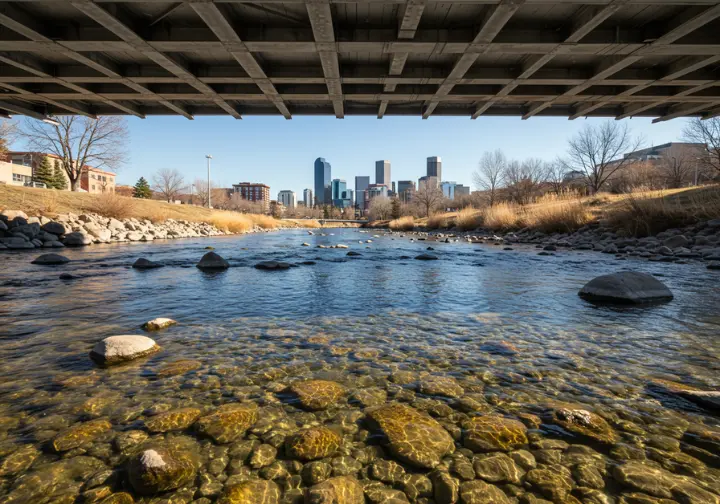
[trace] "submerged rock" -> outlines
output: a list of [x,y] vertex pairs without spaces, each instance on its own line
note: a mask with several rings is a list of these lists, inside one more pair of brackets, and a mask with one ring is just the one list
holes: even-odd
[[41,455],[41,453],[32,443],[21,447],[5,457],[0,464],[0,477],[11,476],[24,472],[29,469],[37,457]]
[[182,408],[162,413],[145,420],[145,425],[148,431],[154,433],[188,429],[201,415],[201,409],[189,408]]
[[454,378],[442,376],[430,376],[419,381],[418,386],[418,391],[423,394],[453,398],[457,398],[464,395],[464,390],[457,382]]
[[210,270],[217,269],[225,269],[229,268],[230,264],[226,260],[216,253],[211,251],[205,254],[201,259],[196,266],[197,268]]
[[253,480],[245,481],[236,485],[229,486],[218,500],[217,504],[278,504],[280,496],[280,490],[277,484],[272,481],[258,480]]
[[52,443],[53,450],[57,452],[65,452],[83,445],[91,441],[100,435],[110,430],[113,426],[107,420],[99,419],[82,423],[74,426],[62,432],[56,436]]
[[153,269],[163,267],[164,265],[160,263],[156,262],[143,258],[138,258],[132,266],[135,269]]
[[606,444],[615,444],[618,440],[618,436],[612,428],[603,418],[596,414],[587,410],[581,409],[560,408],[552,412],[552,422],[559,425],[569,432]]
[[218,408],[212,413],[201,418],[195,423],[195,429],[201,434],[209,437],[218,443],[229,443],[243,436],[247,430],[257,422],[258,416],[258,409],[256,403],[233,403],[223,405]]
[[68,258],[59,254],[51,253],[43,254],[38,257],[32,261],[32,264],[45,265],[55,265],[64,264],[70,262]]
[[464,482],[460,485],[459,492],[459,496],[461,504],[510,504],[512,503],[502,490],[495,486],[478,480]]
[[662,469],[645,464],[639,461],[630,461],[614,468],[613,475],[616,481],[623,485],[643,492],[658,498],[670,499],[689,504],[716,504],[720,503],[720,498],[705,490],[685,478]]
[[140,495],[152,495],[181,487],[193,481],[196,473],[196,467],[189,453],[171,446],[155,446],[142,451],[130,460],[128,466],[128,478],[132,487]]
[[171,326],[177,324],[175,320],[167,318],[157,318],[143,324],[142,328],[147,331],[157,331]]
[[164,365],[156,371],[156,375],[161,378],[163,378],[182,375],[200,368],[203,364],[197,360],[181,359],[176,361],[170,362]]
[[527,429],[524,424],[517,420],[498,416],[487,415],[473,418],[463,424],[464,431],[463,442],[465,447],[476,452],[510,451],[529,443],[526,435]]
[[385,435],[391,452],[399,459],[417,467],[426,468],[433,468],[438,465],[442,457],[454,451],[454,441],[448,432],[435,420],[429,416],[403,404],[392,404],[378,408],[368,413],[367,420],[370,428]]
[[345,395],[346,391],[343,386],[335,382],[323,380],[307,380],[294,383],[286,390],[295,396],[303,408],[310,410],[322,410],[334,405]]
[[262,261],[254,265],[255,269],[266,270],[283,270],[288,269],[291,267],[289,263],[285,262],[275,261]]
[[325,427],[313,427],[311,428],[302,430],[295,434],[286,438],[286,452],[289,457],[305,461],[314,460],[327,457],[335,453],[338,449],[342,440],[338,434],[331,430]]
[[623,271],[616,273],[597,277],[586,284],[579,292],[580,297],[589,301],[616,303],[638,304],[672,300],[674,294],[661,282],[651,275],[644,273],[628,271]]
[[329,479],[310,488],[306,491],[305,504],[364,504],[365,502],[363,487],[358,480],[350,476],[338,476]]
[[707,409],[720,411],[720,391],[711,391],[698,389],[694,387],[683,384],[661,379],[653,379],[648,385],[649,388],[654,389],[666,394],[675,395],[692,402]]
[[160,350],[160,347],[151,339],[147,337],[138,335],[121,335],[108,337],[96,344],[90,353],[90,357],[97,363],[103,365],[113,365],[129,361],[152,354]]
[[423,253],[415,257],[416,260],[438,260],[438,257],[434,255],[428,254]]

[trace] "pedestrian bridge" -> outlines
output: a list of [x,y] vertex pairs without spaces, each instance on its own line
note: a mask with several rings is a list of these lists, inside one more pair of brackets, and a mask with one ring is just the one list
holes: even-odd
[[149,0],[0,0],[0,114],[22,114],[41,119],[60,114],[84,115],[125,114],[143,118],[150,115],[227,115],[239,119],[246,115],[330,115],[341,119],[347,115],[415,115],[427,119],[439,115],[462,116],[475,119],[485,116],[561,116],[573,119],[589,116],[624,117],[649,116],[661,121],[684,116],[714,117],[720,114],[720,3],[716,0],[202,0],[181,1]]

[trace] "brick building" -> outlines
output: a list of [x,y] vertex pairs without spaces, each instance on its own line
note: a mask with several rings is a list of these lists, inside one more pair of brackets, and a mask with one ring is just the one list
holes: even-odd
[[270,187],[261,183],[242,182],[237,184],[233,184],[231,199],[235,201],[242,200],[248,201],[256,203],[260,203],[265,211],[269,210],[270,198]]

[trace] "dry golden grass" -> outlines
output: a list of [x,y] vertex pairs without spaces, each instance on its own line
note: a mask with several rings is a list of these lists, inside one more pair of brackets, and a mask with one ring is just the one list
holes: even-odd
[[[168,219],[183,220],[195,222],[210,222],[222,229],[235,232],[247,231],[257,225],[265,229],[273,229],[279,227],[305,227],[305,221],[279,221],[266,215],[243,214],[236,212],[210,209],[188,205],[178,205],[156,200],[138,199],[119,196],[115,194],[105,194],[99,195],[67,191],[60,191],[4,185],[0,185],[0,209],[20,209],[31,215],[46,215],[51,217],[61,213],[79,213],[92,212],[115,218],[127,218],[148,219],[154,222],[161,222]],[[308,221],[310,227],[320,226],[316,221]]]
[[82,209],[86,212],[96,213],[103,216],[118,219],[124,219],[134,216],[135,199],[121,196],[119,196],[113,193],[105,193],[96,196],[88,202],[87,206]]
[[400,231],[409,231],[414,229],[414,218],[411,216],[404,216],[389,222],[388,227],[393,230]]
[[521,206],[510,203],[500,203],[490,207],[483,209],[481,215],[483,227],[493,230],[510,230],[522,227],[521,218],[523,212]]
[[547,233],[562,232],[560,233],[572,232],[586,225],[593,220],[593,215],[579,199],[574,201],[560,201],[551,205],[542,205],[531,207],[524,209],[524,214],[521,219],[523,226],[541,230]]
[[455,220],[455,227],[459,228],[460,230],[467,231],[473,230],[479,227],[482,223],[482,216],[476,209],[470,208],[466,208],[457,212]]
[[449,227],[450,219],[450,214],[436,214],[427,218],[425,226],[429,229],[438,229],[445,228]]

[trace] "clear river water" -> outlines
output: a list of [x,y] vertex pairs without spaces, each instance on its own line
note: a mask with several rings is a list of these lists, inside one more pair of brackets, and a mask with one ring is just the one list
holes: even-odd
[[[220,500],[231,484],[255,478],[276,481],[281,502],[299,502],[305,489],[331,476],[351,475],[362,482],[368,502],[481,503],[506,502],[466,491],[468,481],[481,480],[501,490],[509,503],[720,503],[720,415],[674,395],[661,379],[707,390],[720,390],[720,272],[708,271],[702,263],[668,264],[590,252],[560,251],[552,256],[539,256],[536,247],[517,245],[510,251],[494,245],[417,241],[417,237],[354,229],[296,230],[238,236],[95,246],[60,251],[72,261],[59,267],[29,264],[38,253],[4,253],[0,273],[0,503],[89,502],[262,502],[258,500]],[[367,424],[366,412],[390,402],[404,403],[440,422],[456,444],[434,470],[409,463]],[[162,494],[142,497],[128,481],[125,467],[136,442],[183,443],[196,453],[196,478]],[[676,299],[666,304],[637,307],[596,306],[578,298],[577,291],[593,277],[626,269],[653,273],[673,291]],[[259,421],[233,443],[219,443],[199,435],[192,423],[160,432],[148,431],[144,421],[177,408],[196,408],[206,415],[222,404],[241,401],[259,406]],[[96,342],[111,335],[144,334],[140,324],[157,317],[175,318],[179,324],[151,334],[163,351],[120,367],[98,368],[87,355]],[[528,439],[514,447],[483,450],[468,449],[466,421],[478,416],[498,416],[521,421]],[[343,438],[338,448],[318,462],[297,461],[283,450],[284,437],[313,424],[330,427]],[[334,381],[344,387],[343,397],[326,409],[308,411],[282,393],[290,383],[310,379]],[[611,443],[562,424],[554,414],[559,408],[595,413],[611,430]],[[111,424],[65,450],[54,449],[53,441],[78,426],[100,418]],[[231,269],[207,274],[194,267],[209,245],[230,262]],[[261,271],[252,267],[259,261],[273,259],[299,264],[285,271]],[[164,268],[142,271],[130,268],[139,256],[163,263]],[[277,449],[266,464],[254,453],[267,444]],[[438,261],[414,260],[431,245]],[[349,249],[317,249],[317,245],[343,244]],[[73,281],[58,278],[63,271],[77,276]],[[388,471],[386,461],[398,462],[400,469]]]

